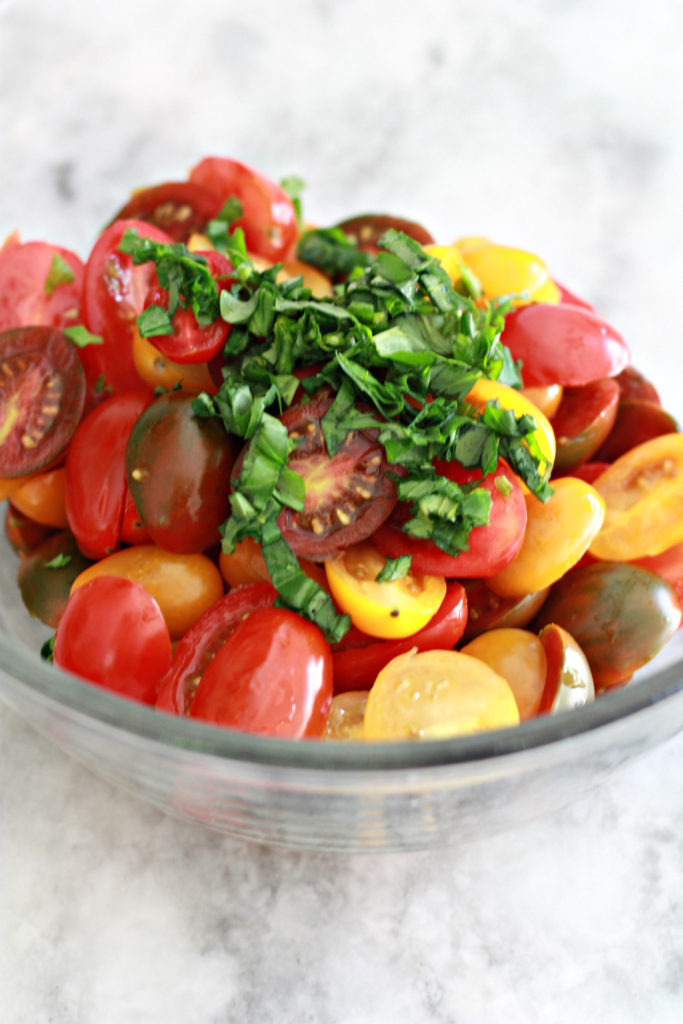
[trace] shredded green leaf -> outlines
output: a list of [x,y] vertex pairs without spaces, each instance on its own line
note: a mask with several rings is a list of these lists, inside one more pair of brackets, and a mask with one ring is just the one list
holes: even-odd
[[405,577],[410,573],[412,557],[411,555],[404,555],[394,559],[386,558],[384,567],[380,571],[376,578],[376,582],[380,583],[387,582],[391,582]]
[[75,279],[75,274],[68,264],[58,253],[54,253],[48,273],[44,283],[44,290],[50,296],[58,286],[65,284],[72,283]]
[[72,559],[71,555],[63,553],[59,553],[51,559],[43,563],[44,567],[48,569],[59,569],[64,567],[70,563]]
[[82,348],[91,345],[99,345],[103,344],[103,337],[92,333],[83,325],[77,325],[73,327],[62,328],[62,331],[77,347]]

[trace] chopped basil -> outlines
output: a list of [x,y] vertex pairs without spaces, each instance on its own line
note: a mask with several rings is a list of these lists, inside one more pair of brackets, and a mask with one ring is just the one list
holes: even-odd
[[63,553],[59,553],[51,559],[43,563],[44,567],[48,569],[61,569],[70,563],[72,559],[71,555]]
[[71,283],[75,280],[75,274],[68,264],[58,253],[54,253],[48,274],[44,283],[44,290],[50,296],[58,286]]
[[376,582],[380,583],[392,581],[403,578],[410,573],[412,556],[406,555],[393,559],[387,558],[384,566],[376,577]]
[[80,348],[90,345],[99,345],[103,344],[103,336],[90,333],[84,325],[77,325],[73,327],[62,328],[62,332],[71,340],[73,344]]

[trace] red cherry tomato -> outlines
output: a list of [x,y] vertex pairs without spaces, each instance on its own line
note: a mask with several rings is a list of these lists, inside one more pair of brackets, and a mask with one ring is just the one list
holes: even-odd
[[433,541],[411,537],[402,531],[401,525],[410,515],[408,506],[401,504],[390,518],[374,532],[373,541],[382,553],[391,558],[407,555],[412,555],[411,569],[416,573],[443,576],[449,578],[481,578],[493,575],[510,563],[521,548],[526,522],[526,503],[518,479],[501,459],[494,473],[481,477],[480,469],[467,470],[455,463],[436,463],[437,470],[460,485],[481,479],[481,486],[488,491],[492,498],[488,524],[472,528],[469,535],[469,549],[454,557],[441,550]]
[[112,220],[135,219],[152,224],[163,231],[175,241],[186,243],[194,233],[203,233],[209,221],[216,217],[222,205],[220,198],[213,192],[197,184],[186,182],[169,182],[138,190]]
[[130,228],[136,229],[142,236],[158,242],[169,243],[174,239],[153,225],[133,219],[117,221],[105,230],[96,242],[85,267],[83,299],[83,317],[86,327],[93,333],[104,338],[101,345],[89,345],[81,350],[81,358],[89,383],[93,384],[101,379],[116,392],[139,388],[142,382],[135,368],[133,357],[133,333],[136,318],[144,309],[145,298],[152,282],[157,279],[153,262],[134,266],[131,256],[118,252],[123,233]]
[[378,641],[353,627],[333,649],[334,685],[335,693],[351,690],[363,690],[371,687],[382,668],[394,658],[416,647],[420,651],[434,649],[452,649],[463,634],[467,619],[467,601],[464,588],[457,582],[453,581],[447,584],[446,594],[438,611],[430,622],[418,632],[404,639]]
[[122,577],[99,576],[73,592],[66,605],[55,634],[54,662],[62,668],[121,695],[147,703],[153,703],[159,680],[167,670],[170,662],[170,640],[167,627],[157,602],[140,584]]
[[95,408],[81,423],[72,440],[66,460],[66,509],[69,525],[83,553],[94,559],[100,559],[114,551],[119,545],[127,491],[125,471],[125,449],[131,428],[150,401],[150,394],[138,391],[119,394],[111,397]]
[[619,400],[619,386],[613,378],[606,377],[578,387],[564,387],[560,407],[550,421],[558,444],[553,471],[558,475],[571,470],[591,458],[607,437],[615,422]]
[[422,246],[434,244],[435,240],[429,231],[420,224],[400,217],[388,214],[364,214],[345,219],[337,224],[360,250],[375,255],[379,252],[378,242],[383,235],[391,229],[402,232],[414,239]]
[[318,628],[289,610],[269,608],[254,612],[239,624],[214,657],[202,676],[190,709],[190,715],[220,725],[284,738],[320,737],[324,728],[332,697],[332,658],[329,646]]
[[257,610],[272,607],[277,596],[275,588],[265,582],[235,587],[203,613],[193,626],[186,632],[179,642],[168,671],[160,682],[156,703],[157,710],[178,714],[188,714],[199,680],[214,656],[241,621]]
[[[206,362],[220,352],[231,327],[220,317],[207,325],[200,325],[191,309],[179,308],[173,317],[173,333],[147,338],[166,358],[178,363],[193,363]],[[232,267],[229,261],[219,252],[203,252],[194,254],[203,256],[207,261],[213,277],[217,279],[217,284],[219,291],[229,287]],[[144,302],[145,308],[153,305],[168,309],[169,295],[155,280],[151,285]]]
[[79,323],[83,277],[83,263],[77,255],[69,250],[40,241],[22,243],[10,240],[0,251],[0,330],[22,326],[70,327]]
[[628,364],[630,360],[628,347],[619,333],[605,321],[592,312],[577,306],[564,303],[554,304],[539,303],[520,307],[508,314],[501,340],[509,348],[513,358],[522,360],[522,378],[525,386],[541,386],[551,384],[575,386],[589,383],[600,378],[618,375]]
[[0,478],[15,478],[34,472],[55,462],[64,452],[78,425],[85,403],[85,378],[75,348],[60,330],[48,327],[16,327],[0,333]]
[[201,185],[213,192],[220,198],[221,204],[234,196],[242,204],[242,216],[234,223],[243,229],[248,250],[273,262],[281,261],[292,247],[297,234],[297,222],[294,207],[289,197],[281,187],[263,174],[236,160],[220,157],[206,157],[190,172],[189,181]]

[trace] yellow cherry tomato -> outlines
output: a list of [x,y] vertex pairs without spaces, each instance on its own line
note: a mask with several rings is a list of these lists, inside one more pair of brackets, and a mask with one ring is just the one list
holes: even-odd
[[540,409],[529,400],[522,392],[496,381],[481,377],[468,394],[466,400],[482,412],[488,401],[498,400],[501,408],[511,410],[516,416],[531,415],[536,419],[536,428],[534,432],[534,438],[546,462],[541,468],[541,473],[554,463],[556,451],[556,441],[553,429],[548,419]]
[[62,467],[32,476],[13,492],[11,497],[13,506],[32,520],[43,525],[63,529],[68,527],[65,504],[65,469]]
[[363,740],[363,722],[368,692],[369,691],[348,691],[334,696],[332,700],[322,739],[331,740]]
[[557,384],[542,386],[535,386],[525,387],[521,389],[521,393],[539,410],[550,420],[558,410],[562,400],[563,392],[563,387]]
[[462,254],[477,248],[491,244],[490,239],[482,236],[465,236],[456,240],[453,244],[456,249]]
[[368,635],[383,638],[401,638],[413,635],[425,626],[437,612],[446,594],[446,581],[441,577],[410,574],[389,582],[376,582],[376,578],[385,565],[385,558],[369,541],[346,548],[338,557],[325,561],[325,569],[330,591],[341,610],[350,615],[353,624]]
[[539,709],[546,685],[547,661],[543,644],[535,634],[520,628],[497,628],[481,634],[461,649],[463,653],[479,659],[507,680],[515,697],[521,721],[535,716]]
[[223,596],[224,590],[221,574],[212,561],[204,554],[178,554],[166,551],[152,544],[145,544],[123,549],[95,563],[79,575],[72,584],[72,591],[97,575],[110,575],[126,577],[140,583],[156,599],[164,616],[172,639],[178,639],[193,625],[202,613]]
[[683,433],[673,433],[656,437],[633,448],[619,458],[595,480],[594,486],[606,504],[605,522],[590,547],[591,554],[600,559],[618,561],[628,561],[658,554],[683,541]]
[[505,728],[519,723],[519,712],[512,690],[506,680],[482,661],[460,652],[439,650],[418,652],[414,650],[392,660],[379,674],[369,693],[364,718],[364,736],[366,740],[380,740],[417,738],[434,739],[469,734],[491,729]]
[[428,244],[423,247],[428,254],[438,259],[444,269],[454,285],[461,279],[461,267],[463,260],[462,256],[456,246],[449,246],[433,244]]
[[136,327],[133,333],[133,358],[136,369],[142,380],[152,387],[162,387],[170,391],[179,385],[181,390],[196,393],[203,391],[215,394],[216,386],[210,374],[206,362],[181,364],[169,359],[148,340],[142,337]]
[[465,262],[481,284],[485,298],[490,299],[505,296],[515,296],[514,305],[520,305],[539,300],[537,296],[542,295],[541,301],[559,301],[559,290],[554,287],[546,264],[535,255],[526,251],[495,243],[489,242],[472,246],[461,251]]
[[515,559],[500,572],[486,580],[487,586],[501,597],[518,597],[541,590],[555,582],[580,560],[599,531],[605,517],[605,503],[593,486],[577,478],[567,477],[553,481],[554,493],[546,502],[541,502],[532,495],[526,495],[527,509],[527,525],[521,549]]

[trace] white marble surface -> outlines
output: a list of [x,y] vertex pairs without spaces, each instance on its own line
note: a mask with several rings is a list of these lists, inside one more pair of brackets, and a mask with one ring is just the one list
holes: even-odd
[[[18,226],[24,238],[46,237],[86,253],[96,231],[132,187],[179,175],[205,152],[234,154],[278,176],[295,172],[307,179],[307,215],[322,222],[368,208],[387,208],[424,221],[442,239],[475,232],[539,251],[560,279],[593,300],[630,341],[637,364],[655,376],[665,403],[681,416],[680,296],[683,158],[681,150],[683,7],[668,0],[651,0],[646,9],[631,0],[482,0],[478,3],[303,0],[272,2],[120,0],[111,6],[66,0],[0,0],[0,236]],[[566,810],[483,843],[437,853],[367,858],[309,855],[246,846],[169,819],[86,772],[0,706],[0,1021],[4,1024],[267,1024],[401,1021],[450,1024],[673,1024],[683,1018],[682,736],[648,754]]]

